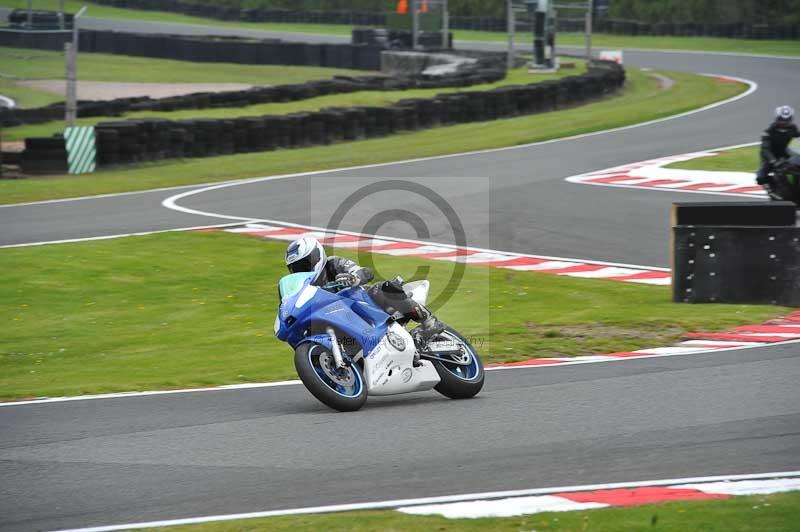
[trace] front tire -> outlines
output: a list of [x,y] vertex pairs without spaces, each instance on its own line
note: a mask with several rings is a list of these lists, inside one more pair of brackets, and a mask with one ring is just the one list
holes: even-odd
[[332,354],[327,348],[320,344],[307,342],[300,345],[295,351],[295,368],[304,385],[317,399],[330,408],[344,412],[355,411],[361,408],[367,399],[367,390],[363,376],[358,366],[354,364],[341,369],[336,369]]
[[437,360],[432,362],[441,379],[440,383],[435,386],[434,390],[451,399],[466,399],[474,396],[482,390],[485,374],[481,359],[470,343],[454,329],[447,327],[443,333],[437,337],[456,342],[461,345],[470,361],[469,365],[448,364]]

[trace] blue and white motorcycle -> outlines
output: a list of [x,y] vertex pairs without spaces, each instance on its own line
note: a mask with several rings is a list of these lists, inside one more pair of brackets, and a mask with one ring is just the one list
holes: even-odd
[[[362,287],[349,288],[334,282],[319,288],[312,284],[314,272],[301,272],[284,276],[279,283],[280,304],[274,327],[276,336],[294,349],[296,371],[307,389],[324,404],[339,411],[355,411],[362,407],[369,395],[382,396],[434,389],[449,398],[460,399],[474,397],[484,384],[484,369],[478,354],[465,338],[449,327],[424,345],[418,346],[405,326],[408,322],[407,318],[389,315],[373,301]],[[405,283],[402,287],[410,297],[421,304],[425,305],[430,285],[427,280]]]

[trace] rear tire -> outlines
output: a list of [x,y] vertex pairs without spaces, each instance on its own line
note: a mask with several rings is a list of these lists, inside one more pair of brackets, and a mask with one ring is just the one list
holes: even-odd
[[449,364],[437,361],[432,362],[441,379],[440,383],[435,386],[434,390],[451,399],[465,399],[473,397],[479,393],[483,387],[485,374],[481,359],[470,343],[454,329],[447,327],[440,337],[444,337],[459,342],[465,348],[467,355],[471,358],[469,366],[463,366],[455,364]]
[[307,342],[300,345],[295,351],[295,368],[304,385],[317,399],[330,408],[344,412],[355,411],[361,408],[367,399],[367,388],[361,372],[357,365],[348,366],[337,371],[331,351],[321,344]]

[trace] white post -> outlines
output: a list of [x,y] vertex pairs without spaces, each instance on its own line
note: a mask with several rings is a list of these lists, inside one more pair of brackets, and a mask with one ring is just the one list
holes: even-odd
[[587,67],[592,60],[592,53],[593,9],[593,0],[588,0],[587,5],[588,7],[586,15],[586,55]]
[[32,0],[28,0],[27,3],[27,25],[28,29],[32,29]]
[[64,0],[59,0],[59,29],[64,31],[65,27],[65,19],[64,4]]
[[509,70],[513,68],[515,63],[514,41],[516,24],[515,23],[515,17],[513,4],[513,0],[507,0],[507,20],[508,42],[507,63],[507,67]]
[[448,0],[442,0],[443,4],[442,11],[442,48],[446,50],[449,46],[449,21]]
[[548,25],[552,31],[553,35],[553,44],[550,48],[550,52],[551,56],[550,58],[551,68],[558,68],[556,46],[555,41],[556,43],[557,22],[558,12],[554,4],[551,4],[550,17],[546,21],[546,25]]
[[66,108],[65,121],[67,127],[74,127],[77,116],[77,91],[76,52],[78,47],[75,42],[69,42],[65,44],[66,70]]
[[419,34],[419,21],[418,4],[418,0],[411,0],[410,5],[412,12],[412,49],[414,50],[418,49],[419,41],[418,42]]
[[85,6],[75,14],[73,21],[72,42],[65,45],[67,85],[66,90],[66,100],[65,121],[68,128],[74,126],[77,118],[77,60],[79,45],[79,34],[78,25],[79,17],[86,11],[87,7]]

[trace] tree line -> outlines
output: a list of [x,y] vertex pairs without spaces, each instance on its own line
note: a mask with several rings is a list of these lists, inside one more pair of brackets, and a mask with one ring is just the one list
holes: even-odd
[[[708,24],[750,22],[756,24],[785,25],[800,24],[800,0],[609,0],[608,16],[612,18],[649,23],[679,23],[688,22]],[[224,5],[240,9],[265,9],[373,12],[388,12],[396,8],[397,0],[191,0],[199,4]],[[506,0],[449,0],[449,9],[452,16],[490,17],[504,18],[506,11]],[[586,0],[559,0],[559,3],[577,2],[582,3]]]
[[609,18],[630,20],[648,23],[683,23],[687,22],[702,23],[733,23],[750,22],[754,24],[787,25],[800,24],[800,0],[609,0]]

